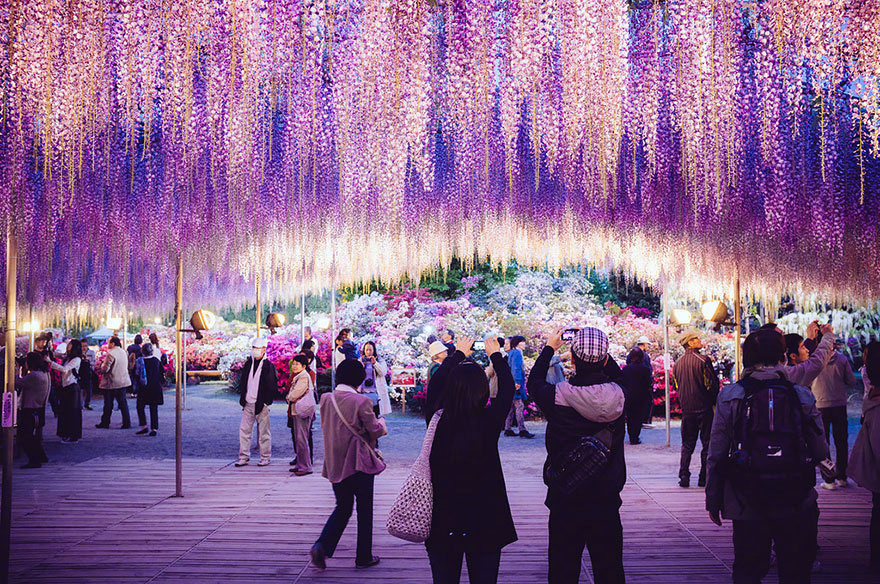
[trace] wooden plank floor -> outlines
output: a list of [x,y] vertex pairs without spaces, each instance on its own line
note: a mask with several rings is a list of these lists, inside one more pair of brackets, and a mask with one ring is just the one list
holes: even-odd
[[[424,547],[394,539],[383,530],[388,509],[407,472],[405,465],[393,466],[376,480],[374,550],[383,562],[371,570],[354,570],[355,523],[353,519],[325,573],[308,565],[308,551],[331,510],[333,499],[329,483],[318,475],[295,478],[281,460],[261,469],[253,465],[236,470],[227,460],[185,459],[184,498],[173,498],[174,461],[107,458],[53,468],[51,472],[18,473],[14,484],[11,574],[14,582],[43,583],[299,582],[306,583],[430,582],[430,571]],[[732,551],[730,523],[719,529],[707,520],[702,489],[679,489],[667,473],[662,475],[639,457],[657,456],[654,450],[627,450],[631,470],[623,496],[624,554],[629,582],[729,582]],[[820,493],[820,557],[824,570],[815,576],[813,582],[876,582],[866,574],[870,493],[854,488]],[[546,581],[547,510],[543,505],[544,487],[537,472],[519,469],[505,474],[519,541],[504,550],[499,581],[526,584]],[[582,582],[591,582],[589,558],[585,553]],[[676,454],[668,451],[662,458],[673,460]],[[776,582],[773,570],[765,581]]]

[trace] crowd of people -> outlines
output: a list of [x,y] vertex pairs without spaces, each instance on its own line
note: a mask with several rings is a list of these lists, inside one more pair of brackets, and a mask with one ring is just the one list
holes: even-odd
[[[639,445],[641,429],[650,423],[653,404],[649,339],[642,337],[628,354],[623,368],[608,354],[609,338],[597,328],[554,333],[527,373],[522,351],[526,338],[487,336],[481,346],[472,338],[449,331],[429,340],[425,421],[434,424],[429,462],[433,492],[430,534],[424,542],[435,583],[459,582],[465,561],[471,582],[497,582],[502,548],[517,540],[498,448],[501,437],[535,438],[526,427],[523,413],[526,402],[534,402],[546,420],[544,478],[548,510],[548,571],[550,583],[578,582],[584,549],[589,552],[596,583],[624,582],[621,494],[626,478],[624,443]],[[808,582],[817,568],[818,532],[817,469],[822,489],[835,490],[856,483],[874,493],[869,542],[871,570],[880,571],[880,342],[871,342],[864,351],[861,375],[864,386],[862,425],[851,454],[848,449],[847,390],[857,382],[831,325],[810,324],[806,339],[768,324],[747,336],[742,345],[743,368],[737,381],[722,387],[711,358],[703,353],[699,330],[687,330],[678,338],[685,352],[671,368],[682,411],[678,486],[690,488],[692,460],[699,440],[701,447],[697,485],[704,488],[710,521],[733,521],[734,582],[761,582],[775,556],[780,582]],[[331,481],[337,504],[310,552],[314,566],[324,569],[357,505],[357,568],[367,568],[380,562],[372,552],[374,478],[386,468],[377,440],[388,432],[384,416],[392,411],[386,376],[390,370],[371,341],[356,347],[347,328],[335,338],[331,361],[337,385],[319,397],[316,386],[318,342],[308,329],[279,395],[278,370],[266,356],[268,339],[255,336],[237,383],[241,413],[237,468],[250,464],[252,434],[256,425],[260,467],[271,464],[270,404],[284,398],[295,455],[289,470],[299,477],[314,472],[313,425],[319,411],[324,442],[323,476]],[[116,402],[125,428],[131,426],[126,396],[136,393],[139,434],[157,435],[164,363],[155,337],[144,343],[139,335],[126,350],[115,336],[99,368],[86,341],[69,340],[62,355],[53,355],[50,336],[41,335],[20,365],[16,386],[20,393],[19,439],[30,469],[48,461],[41,440],[47,402],[58,417],[57,431],[63,443],[76,443],[82,437],[82,408],[90,409],[93,386],[104,391],[104,412],[98,428],[108,428]],[[473,352],[482,350],[488,358],[488,366],[480,365]]]

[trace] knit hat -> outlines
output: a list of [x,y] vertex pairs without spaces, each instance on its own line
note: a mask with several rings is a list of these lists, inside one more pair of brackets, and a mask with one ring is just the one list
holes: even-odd
[[430,344],[429,349],[429,353],[432,359],[433,358],[443,352],[448,351],[448,348],[441,341],[435,341]]
[[252,339],[251,346],[254,348],[268,348],[268,339],[264,337],[255,337]]
[[700,336],[697,330],[691,329],[684,332],[679,339],[680,344],[684,347],[687,347],[688,343],[692,340]]
[[571,343],[571,349],[573,354],[582,361],[589,363],[601,362],[608,354],[609,341],[607,336],[604,332],[596,328],[588,327],[579,330],[575,335]]

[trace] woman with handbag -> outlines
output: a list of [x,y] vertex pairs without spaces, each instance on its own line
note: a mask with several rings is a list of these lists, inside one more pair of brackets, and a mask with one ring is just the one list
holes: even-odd
[[301,354],[295,356],[290,363],[290,388],[287,395],[288,409],[288,427],[290,427],[296,459],[296,464],[289,470],[299,476],[304,476],[312,473],[312,458],[310,448],[310,439],[311,425],[315,415],[314,387],[308,369],[309,362],[307,356]]
[[365,376],[364,367],[358,359],[344,359],[336,370],[336,390],[322,395],[320,400],[321,422],[324,440],[324,462],[322,475],[331,482],[336,499],[336,506],[325,525],[320,536],[311,549],[312,563],[321,570],[326,569],[326,558],[332,556],[351,515],[355,499],[357,500],[357,535],[356,568],[366,568],[379,564],[379,558],[372,555],[373,492],[374,476],[385,470],[385,464],[376,447],[376,440],[387,433],[384,419],[377,419],[373,411],[371,400],[357,391]]
[[493,335],[485,339],[485,348],[498,380],[498,394],[489,402],[489,380],[480,365],[466,359],[472,352],[473,339],[462,336],[457,340],[455,353],[447,358],[432,377],[428,389],[428,403],[442,404],[443,409],[437,424],[430,456],[431,483],[433,488],[433,509],[430,535],[425,542],[435,584],[457,584],[461,579],[462,560],[466,559],[470,584],[493,584],[497,582],[501,551],[503,547],[517,540],[507,495],[498,449],[498,441],[513,400],[515,385],[508,362],[502,356],[497,338]]
[[58,393],[59,403],[59,412],[57,430],[57,435],[61,437],[62,443],[70,444],[77,443],[82,436],[82,392],[78,380],[82,356],[82,344],[77,340],[68,342],[63,365],[51,360],[47,360],[50,368],[61,373],[61,389]]

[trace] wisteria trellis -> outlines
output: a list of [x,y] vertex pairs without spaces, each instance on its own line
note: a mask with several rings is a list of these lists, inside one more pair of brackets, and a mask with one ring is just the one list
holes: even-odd
[[737,269],[746,291],[756,294],[816,294],[835,302],[862,302],[880,297],[880,0],[156,0],[0,0],[0,213],[21,243],[21,295],[39,305],[113,299],[144,307],[168,305],[178,256],[185,258],[187,296],[197,302],[232,305],[251,297],[254,274],[261,273],[270,299],[325,286],[331,281],[397,280],[441,265],[455,255],[554,267],[574,262],[615,266],[648,283],[673,281],[701,295],[723,290]]

